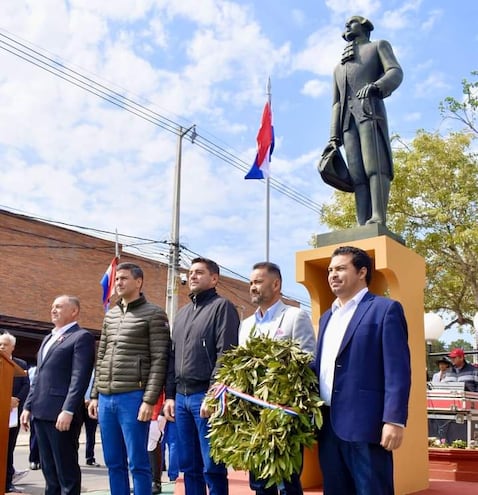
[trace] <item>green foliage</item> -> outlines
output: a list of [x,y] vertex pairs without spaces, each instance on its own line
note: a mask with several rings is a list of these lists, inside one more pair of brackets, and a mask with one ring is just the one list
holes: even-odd
[[[478,106],[478,82],[476,81],[471,82],[466,79],[462,80],[462,98],[459,100],[453,97],[448,97],[442,102],[440,104],[439,108],[441,113],[445,118],[454,120],[468,128],[476,135],[478,135],[478,130],[476,126],[476,121]],[[471,71],[472,76],[477,77],[478,75],[478,71]]]
[[449,343],[448,349],[451,351],[452,349],[459,348],[463,349],[465,351],[471,351],[473,350],[473,346],[468,342],[462,339],[458,339]]
[[466,449],[467,447],[467,443],[466,441],[457,439],[457,440],[452,441],[451,446],[453,448],[462,449]]
[[253,337],[243,346],[236,347],[224,353],[221,359],[221,366],[216,377],[217,382],[273,404],[285,406],[295,411],[298,415],[290,415],[279,409],[271,409],[257,405],[231,394],[227,393],[227,408],[223,415],[219,415],[218,402],[210,391],[206,400],[209,407],[217,411],[210,418],[210,435],[211,455],[216,462],[222,462],[235,469],[252,471],[257,478],[269,479],[268,486],[291,478],[292,473],[300,471],[302,461],[301,446],[310,447],[316,440],[316,429],[323,425],[320,407],[322,403],[318,395],[317,377],[309,367],[312,356],[302,351],[297,343],[287,340],[275,340],[265,337]]

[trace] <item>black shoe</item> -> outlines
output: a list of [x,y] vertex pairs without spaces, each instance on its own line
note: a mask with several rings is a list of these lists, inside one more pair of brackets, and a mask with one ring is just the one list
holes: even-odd
[[153,482],[152,485],[152,495],[156,495],[161,494],[162,489],[161,484],[160,482]]
[[92,459],[88,459],[86,462],[87,465],[93,467],[101,467],[101,465],[99,463],[98,464],[94,458]]
[[6,489],[6,493],[23,493],[23,490],[18,487],[14,486],[16,485],[11,485]]
[[31,462],[30,465],[30,469],[33,470],[39,470],[40,468],[40,463]]

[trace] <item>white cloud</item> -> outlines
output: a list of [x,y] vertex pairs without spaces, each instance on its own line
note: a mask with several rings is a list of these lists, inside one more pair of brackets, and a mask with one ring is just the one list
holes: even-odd
[[410,113],[405,115],[404,117],[404,121],[409,122],[419,122],[422,117],[422,116],[421,112],[412,112]]
[[317,98],[321,96],[330,92],[330,83],[315,79],[316,80],[310,80],[305,83],[301,92],[305,95],[310,96],[314,98]]
[[306,47],[294,56],[292,61],[292,65],[295,70],[305,70],[321,76],[330,76],[335,66],[338,62],[344,46],[344,42],[341,36],[341,28],[327,26],[318,30],[309,36],[306,41]]
[[356,15],[358,14],[367,17],[375,13],[379,9],[380,5],[380,0],[326,0],[326,4],[329,9],[335,14],[345,16]]
[[426,78],[415,85],[415,92],[416,96],[421,98],[426,97],[430,98],[434,96],[438,91],[450,89],[451,88],[450,84],[446,80],[446,75],[440,72],[431,72]]
[[411,0],[399,5],[393,10],[388,10],[384,12],[380,21],[380,26],[387,31],[398,31],[406,28],[410,29],[411,26],[415,24],[416,16],[417,12],[421,6],[422,0]]
[[427,19],[425,19],[424,23],[423,21],[421,26],[424,31],[429,31],[437,24],[438,20],[442,18],[443,14],[443,11],[439,9],[434,9],[429,12],[429,15]]

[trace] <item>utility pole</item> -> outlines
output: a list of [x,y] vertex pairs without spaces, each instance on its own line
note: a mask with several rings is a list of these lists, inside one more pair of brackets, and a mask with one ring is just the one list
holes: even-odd
[[180,250],[179,234],[180,220],[180,201],[181,179],[182,145],[183,138],[191,131],[191,141],[193,144],[196,137],[195,125],[185,129],[180,125],[178,134],[176,158],[174,178],[173,204],[172,211],[172,219],[168,268],[166,298],[166,311],[171,326],[177,313],[179,285],[179,272]]

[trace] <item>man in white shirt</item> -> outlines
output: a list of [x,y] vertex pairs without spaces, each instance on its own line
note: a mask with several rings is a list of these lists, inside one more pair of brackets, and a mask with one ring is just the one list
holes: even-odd
[[[258,307],[254,314],[242,321],[239,332],[239,345],[244,344],[251,337],[263,335],[278,340],[283,340],[287,339],[297,341],[302,349],[307,352],[314,353],[316,340],[311,320],[308,314],[300,308],[284,304],[281,298],[282,277],[279,266],[270,262],[261,262],[254,265],[250,278],[250,295],[252,303],[257,304]],[[250,488],[256,491],[256,495],[277,495],[279,489],[281,495],[302,495],[302,489],[300,481],[300,473],[294,473],[289,481],[284,481],[283,486],[277,487],[276,485],[266,488],[267,480],[258,480],[250,473]]]

